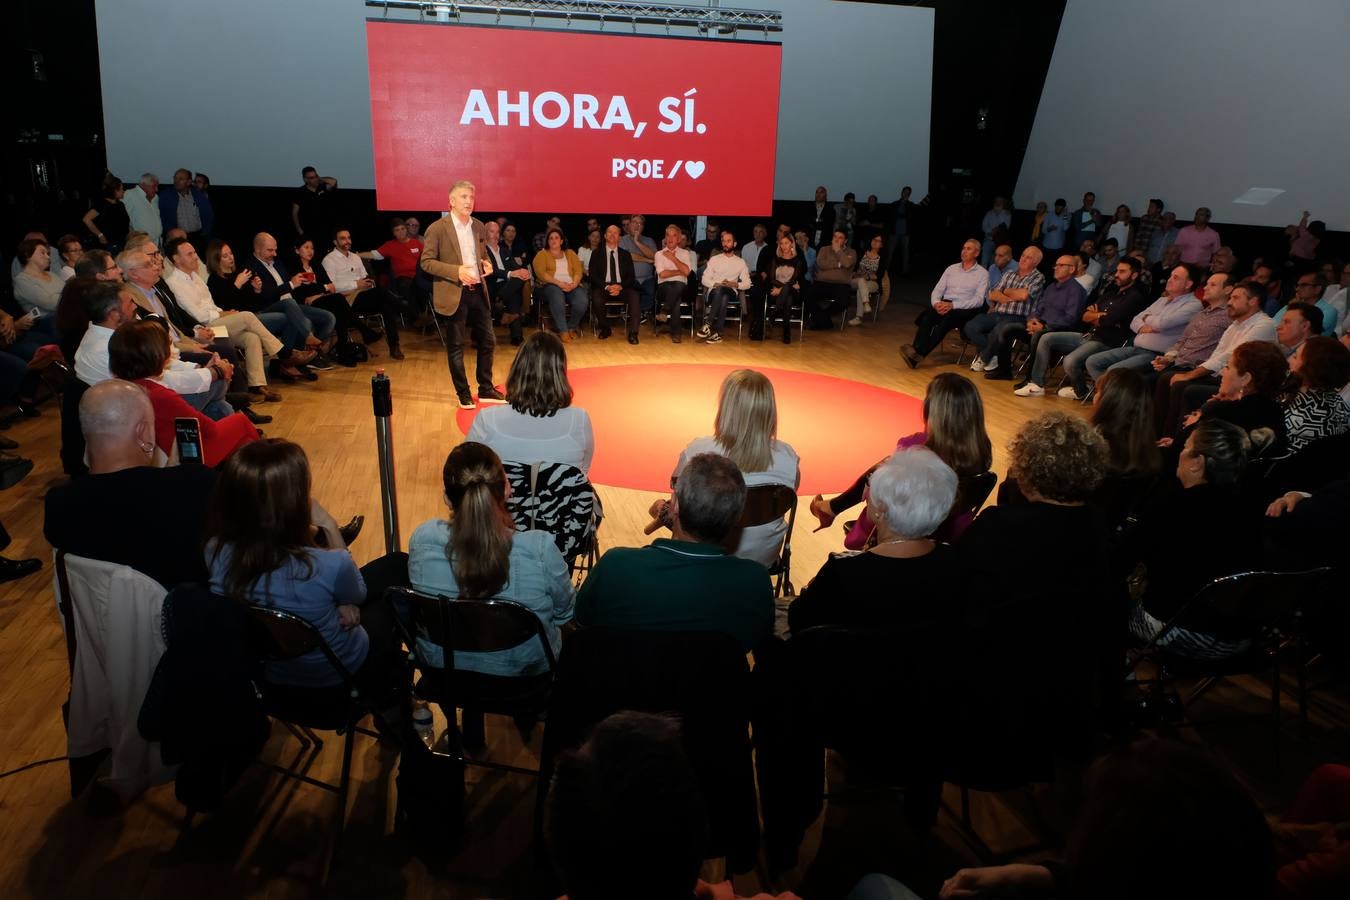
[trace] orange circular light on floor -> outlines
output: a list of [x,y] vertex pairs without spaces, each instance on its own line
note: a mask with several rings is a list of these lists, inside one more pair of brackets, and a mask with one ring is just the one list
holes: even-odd
[[[574,405],[587,409],[595,434],[596,450],[590,473],[592,483],[665,493],[680,452],[695,437],[712,434],[720,383],[737,365],[628,365],[575,369],[568,373],[574,389]],[[905,394],[859,382],[824,375],[780,369],[759,368],[774,384],[779,420],[778,437],[796,449],[801,461],[800,495],[833,494],[849,486],[858,475],[892,451],[899,437],[922,430],[922,400]],[[467,434],[477,410],[458,410],[457,425]]]

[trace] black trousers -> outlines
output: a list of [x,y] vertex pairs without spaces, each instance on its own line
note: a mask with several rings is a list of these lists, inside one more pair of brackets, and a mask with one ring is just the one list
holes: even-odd
[[591,309],[598,319],[602,328],[612,328],[606,303],[617,301],[622,302],[626,308],[628,319],[628,334],[637,334],[640,315],[640,296],[637,290],[630,288],[623,288],[617,297],[613,297],[602,287],[593,287],[592,292],[592,298]]
[[982,308],[968,309],[958,309],[954,308],[945,314],[938,313],[936,309],[929,304],[917,319],[917,331],[912,344],[916,351],[923,358],[939,346],[948,332],[960,328],[983,311]]
[[813,285],[811,292],[812,308],[809,327],[819,330],[832,328],[832,317],[834,313],[845,309],[854,293],[850,284],[842,284],[816,281]]
[[1198,409],[1218,391],[1219,379],[1213,375],[1173,384],[1175,376],[1190,370],[1170,367],[1159,373],[1155,386],[1155,412],[1158,437],[1177,436],[1180,432],[1180,422],[1190,412]]
[[398,348],[400,339],[398,327],[401,308],[398,298],[384,288],[376,287],[358,293],[351,304],[352,311],[359,315],[368,315],[379,314],[383,318],[387,344],[390,350]]
[[339,344],[346,344],[351,342],[350,331],[360,327],[356,314],[344,296],[340,294],[332,293],[316,297],[311,303],[315,307],[329,312],[335,316],[335,327],[334,334]]
[[[490,285],[490,289],[495,305],[500,303],[505,312],[519,317],[523,308],[523,289],[525,282],[519,279],[511,277],[507,277]],[[519,343],[523,338],[523,323],[520,318],[516,318],[507,326],[512,343]]]
[[[669,280],[657,285],[657,296],[658,308],[664,309],[668,317],[667,322],[673,334],[680,328],[679,319],[680,304],[687,297],[688,282],[677,280]],[[697,312],[691,304],[691,313],[694,317],[697,324]]]
[[496,342],[488,298],[481,286],[462,289],[459,307],[453,315],[440,317],[446,336],[447,359],[451,377],[457,395],[460,400],[470,400],[472,396],[464,368],[463,347],[466,326],[476,346],[476,378],[479,392],[494,390],[493,363]]

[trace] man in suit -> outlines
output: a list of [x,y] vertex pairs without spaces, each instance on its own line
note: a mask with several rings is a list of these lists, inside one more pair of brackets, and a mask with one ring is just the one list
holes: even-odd
[[461,409],[474,409],[475,405],[464,369],[463,344],[466,321],[477,346],[476,374],[479,402],[504,404],[505,396],[494,387],[493,362],[495,344],[490,301],[483,281],[495,271],[486,251],[487,232],[483,223],[472,216],[475,199],[475,186],[467,181],[457,181],[449,191],[450,214],[430,225],[425,234],[425,245],[420,262],[421,268],[431,276],[433,307],[445,326],[448,366]]
[[631,254],[620,248],[622,235],[617,225],[609,225],[604,232],[604,245],[591,254],[588,276],[592,289],[592,309],[599,313],[601,325],[599,335],[600,339],[608,338],[611,333],[607,303],[617,299],[627,308],[627,334],[628,342],[635,345],[639,343],[638,337],[640,297]]
[[316,349],[329,340],[336,328],[336,318],[331,312],[311,305],[299,304],[290,292],[304,281],[303,273],[290,274],[277,256],[277,242],[271,234],[260,231],[253,240],[253,256],[246,267],[257,276],[262,285],[258,295],[258,308],[253,310],[262,322],[288,346],[300,349]]

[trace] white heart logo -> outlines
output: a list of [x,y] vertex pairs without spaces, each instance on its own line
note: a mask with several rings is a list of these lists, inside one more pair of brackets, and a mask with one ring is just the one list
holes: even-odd
[[702,161],[688,161],[685,165],[685,170],[692,179],[697,179],[705,172],[705,163]]

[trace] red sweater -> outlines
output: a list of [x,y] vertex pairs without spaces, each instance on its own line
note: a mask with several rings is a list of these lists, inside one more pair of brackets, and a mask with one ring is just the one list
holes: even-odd
[[257,430],[242,413],[235,413],[217,422],[193,408],[176,392],[153,380],[141,378],[135,382],[146,390],[155,413],[156,443],[166,455],[171,455],[176,441],[175,418],[195,418],[199,424],[204,462],[209,467],[215,468],[236,448],[259,439]]

